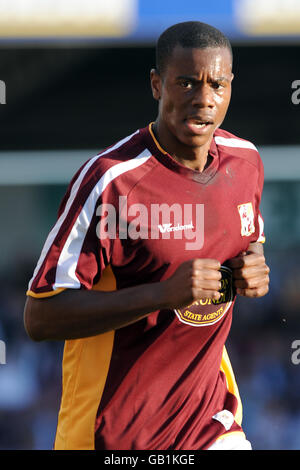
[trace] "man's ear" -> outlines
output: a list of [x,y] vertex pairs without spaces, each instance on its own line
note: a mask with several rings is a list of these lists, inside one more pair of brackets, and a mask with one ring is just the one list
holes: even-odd
[[152,68],[150,72],[150,79],[152,91],[153,96],[155,100],[159,101],[161,97],[162,81],[161,77],[156,69]]

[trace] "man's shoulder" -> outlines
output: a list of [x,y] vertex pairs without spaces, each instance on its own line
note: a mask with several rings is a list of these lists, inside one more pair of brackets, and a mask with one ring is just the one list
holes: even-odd
[[83,190],[88,191],[95,187],[96,185],[105,187],[115,180],[124,175],[131,174],[130,181],[135,181],[143,175],[153,164],[152,154],[148,148],[144,138],[144,129],[139,129],[124,138],[120,139],[110,146],[104,148],[98,153],[88,159],[79,169],[73,177],[70,183],[70,189],[75,184]]
[[124,161],[129,160],[136,157],[146,149],[146,146],[144,141],[143,134],[144,129],[138,129],[130,134],[116,141],[111,145],[104,148],[96,155],[96,157],[100,165],[103,162],[111,161],[112,164],[117,163]]
[[256,166],[259,171],[263,171],[263,165],[258,149],[254,143],[244,138],[238,136],[223,129],[218,128],[214,134],[214,139],[217,146],[223,153],[236,157],[240,158]]
[[144,129],[137,129],[137,130],[123,138],[122,138],[111,145],[104,148],[98,153],[90,158],[85,164],[89,166],[91,171],[99,176],[107,171],[120,164],[124,166],[135,166],[135,164],[142,163],[142,160],[150,156],[150,152],[147,148],[144,138]]
[[217,128],[214,134],[214,137],[216,144],[221,146],[226,147],[233,149],[243,149],[252,150],[258,153],[258,149],[254,143],[244,138],[238,136],[223,129],[218,129]]

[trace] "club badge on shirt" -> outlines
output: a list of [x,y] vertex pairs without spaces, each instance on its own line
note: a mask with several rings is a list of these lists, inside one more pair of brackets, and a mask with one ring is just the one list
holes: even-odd
[[241,224],[241,236],[243,237],[247,237],[251,235],[251,234],[255,232],[254,215],[253,207],[251,202],[247,203],[238,205],[238,211],[240,216]]

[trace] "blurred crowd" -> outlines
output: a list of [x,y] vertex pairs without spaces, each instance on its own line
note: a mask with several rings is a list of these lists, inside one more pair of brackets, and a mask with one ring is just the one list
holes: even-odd
[[0,450],[52,449],[55,433],[61,388],[61,361],[63,344],[59,342],[50,342],[34,343],[28,337],[24,328],[23,319],[23,313],[28,282],[32,275],[34,262],[20,260],[20,264],[14,263],[14,269],[1,280],[0,301],[0,338],[6,343],[6,363],[0,366]]
[[244,428],[254,448],[258,450],[300,450],[300,405],[299,401],[300,381],[300,363],[294,360],[300,357],[293,347],[293,342],[300,339],[300,288],[299,259],[299,254],[290,252],[274,253],[266,251],[267,261],[271,269],[270,278],[270,291],[266,297],[259,299],[247,299],[239,297],[236,303],[232,329],[229,339],[229,351],[243,404],[243,422]]
[[[271,270],[271,285],[270,292],[265,298],[253,300],[238,298],[234,313],[232,329],[227,346],[243,402],[244,428],[254,449],[279,450],[284,449],[289,450],[300,449],[300,403],[298,398],[300,389],[300,365],[292,363],[292,342],[300,338],[299,306],[300,302],[300,275],[296,268],[300,256],[274,253],[268,253],[267,257]],[[23,312],[27,283],[31,277],[35,261],[29,260],[20,260],[19,266],[15,262],[10,273],[1,279],[0,306],[0,339],[6,342],[6,364],[0,364],[0,449],[5,450],[42,449],[51,449],[54,442],[61,390],[61,363],[64,343],[58,342],[33,343],[27,336],[23,324]]]

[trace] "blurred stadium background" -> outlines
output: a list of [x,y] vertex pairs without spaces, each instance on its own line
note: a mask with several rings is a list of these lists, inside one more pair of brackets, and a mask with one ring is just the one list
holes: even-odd
[[156,118],[156,104],[152,98],[149,83],[149,71],[154,62],[154,40],[167,26],[180,21],[197,19],[218,26],[233,42],[235,80],[231,106],[223,128],[255,143],[259,148],[265,167],[265,187],[262,205],[267,241],[264,249],[271,269],[271,291],[265,298],[256,300],[238,299],[228,348],[244,405],[244,427],[255,449],[281,450],[300,449],[300,366],[292,360],[292,342],[300,339],[300,131],[300,105],[291,83],[300,78],[300,2],[296,0],[221,0],[212,2],[165,0],[113,0],[109,2],[98,0],[43,0],[0,0],[0,80],[6,84],[6,96],[0,96],[0,207],[1,218],[0,245],[0,338],[6,345],[5,364],[0,364],[0,449],[52,449],[60,398],[62,343],[50,342],[37,344],[28,340],[22,324],[26,289],[45,239],[55,220],[59,203],[74,172],[84,161],[100,150]]

